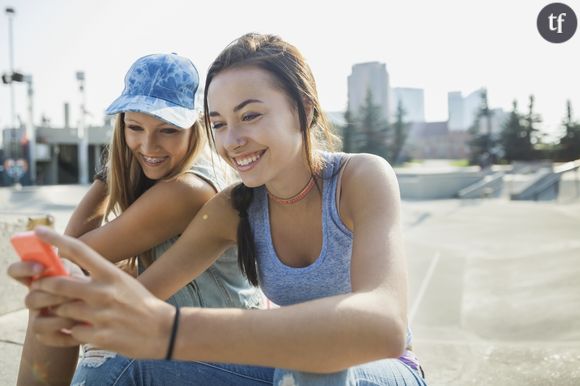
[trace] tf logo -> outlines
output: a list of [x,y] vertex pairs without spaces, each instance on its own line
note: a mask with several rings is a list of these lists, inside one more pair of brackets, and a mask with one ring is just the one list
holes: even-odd
[[537,27],[540,34],[546,41],[553,43],[562,43],[570,39],[576,31],[577,27],[577,17],[573,10],[565,4],[561,3],[551,3],[543,8],[540,12],[537,19]]

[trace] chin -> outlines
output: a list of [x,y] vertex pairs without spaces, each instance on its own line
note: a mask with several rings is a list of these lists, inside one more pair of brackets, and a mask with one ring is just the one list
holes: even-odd
[[159,180],[163,178],[167,175],[167,173],[157,172],[148,172],[144,170],[144,176],[151,180]]
[[261,186],[264,185],[264,182],[255,178],[246,178],[240,177],[241,180],[244,185],[250,188],[256,188]]

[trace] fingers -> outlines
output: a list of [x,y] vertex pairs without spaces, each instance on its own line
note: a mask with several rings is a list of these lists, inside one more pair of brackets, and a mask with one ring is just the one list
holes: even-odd
[[43,309],[52,307],[57,306],[70,301],[70,298],[65,297],[51,294],[43,291],[33,290],[26,295],[25,300],[25,304],[27,308],[38,311]]
[[7,270],[8,275],[14,279],[27,286],[29,285],[33,278],[37,277],[44,269],[42,265],[37,263],[31,262],[26,262],[20,261],[11,264]]
[[53,309],[53,312],[60,317],[84,322],[85,324],[89,322],[93,322],[96,318],[96,314],[95,310],[85,303],[81,301],[72,301],[70,302],[61,304],[61,305]]
[[67,347],[79,345],[81,343],[73,337],[70,332],[78,322],[69,319],[53,316],[48,316],[46,317],[38,317],[33,321],[31,326],[36,334],[36,338],[42,343],[50,346],[63,347]]
[[69,273],[72,276],[80,277],[84,277],[87,276],[81,269],[78,265],[67,259],[63,258],[61,258],[62,263],[65,268]]
[[83,342],[85,343],[89,342],[96,343],[97,341],[96,337],[98,332],[95,328],[90,325],[84,324],[77,324],[71,328],[70,333],[71,338],[79,342]]
[[60,276],[58,277],[50,277],[34,280],[30,286],[31,290],[46,292],[56,296],[65,297],[73,299],[82,299],[91,304],[100,301],[107,294],[104,294],[99,285],[91,282],[91,278],[84,276],[80,277]]
[[57,247],[60,255],[70,260],[91,272],[91,275],[97,277],[115,277],[119,274],[119,270],[111,263],[81,241],[68,236],[62,235],[47,227],[37,227],[35,230],[36,235],[44,241],[49,243]]

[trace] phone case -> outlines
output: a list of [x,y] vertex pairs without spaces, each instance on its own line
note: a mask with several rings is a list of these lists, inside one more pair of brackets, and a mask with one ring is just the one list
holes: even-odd
[[50,276],[68,275],[68,273],[64,267],[60,259],[51,245],[44,242],[37,237],[33,231],[28,231],[15,234],[10,238],[12,244],[14,248],[20,256],[23,261],[33,261],[42,264],[45,268],[43,272],[36,278]]

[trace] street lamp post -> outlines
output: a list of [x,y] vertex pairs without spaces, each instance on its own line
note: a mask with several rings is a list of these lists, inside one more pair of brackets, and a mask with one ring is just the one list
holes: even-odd
[[[9,69],[11,76],[14,72],[14,56],[13,41],[12,22],[15,15],[15,10],[11,7],[6,7],[5,12],[8,18],[8,23],[9,31],[8,35],[9,39]],[[12,82],[10,82],[11,110],[10,120],[11,129],[15,129],[15,105],[14,86]]]
[[34,120],[33,99],[34,93],[33,88],[32,75],[25,75],[24,80],[27,85],[27,100],[28,104],[27,109],[27,120],[26,129],[28,140],[29,165],[29,169],[30,181],[32,185],[36,185],[36,129],[34,125]]
[[77,130],[78,140],[78,149],[79,171],[79,183],[84,185],[88,184],[88,133],[86,129],[85,114],[86,116],[85,98],[85,74],[81,71],[76,72],[76,78],[79,83],[79,91],[81,100],[80,107],[80,116]]

